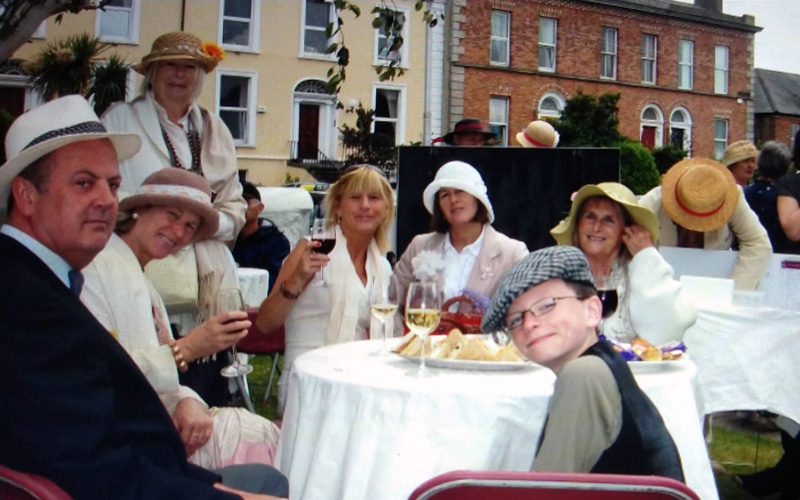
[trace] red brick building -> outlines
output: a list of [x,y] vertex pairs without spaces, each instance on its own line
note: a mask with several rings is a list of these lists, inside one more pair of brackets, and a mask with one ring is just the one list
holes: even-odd
[[653,148],[670,142],[689,151],[692,156],[720,156],[727,144],[745,138],[752,140],[753,40],[757,30],[752,16],[735,17],[722,13],[722,0],[695,0],[695,5],[666,0],[452,0],[451,25],[448,110],[451,127],[460,117],[480,117],[513,146],[513,135],[539,116],[557,116],[567,100],[579,90],[589,94],[620,92],[619,110],[620,132]]
[[755,130],[755,140],[757,144],[772,140],[783,142],[793,150],[795,137],[800,129],[800,75],[756,68],[755,73],[754,102]]

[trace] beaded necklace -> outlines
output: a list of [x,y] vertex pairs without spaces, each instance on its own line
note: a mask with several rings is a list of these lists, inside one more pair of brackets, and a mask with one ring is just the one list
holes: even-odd
[[[187,138],[189,143],[192,159],[190,171],[199,175],[203,175],[200,160],[202,148],[198,132],[194,128],[191,120],[189,120],[189,129],[187,133]],[[179,168],[184,168],[179,159],[169,136],[163,127],[161,126],[162,135],[165,141],[170,157],[170,161],[173,166]]]

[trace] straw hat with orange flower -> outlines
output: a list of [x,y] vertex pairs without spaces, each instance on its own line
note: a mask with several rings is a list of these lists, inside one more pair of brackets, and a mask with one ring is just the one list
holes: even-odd
[[160,36],[154,41],[150,53],[144,56],[141,62],[133,66],[134,70],[142,74],[146,74],[151,64],[158,61],[169,60],[194,60],[208,73],[214,70],[218,63],[226,57],[223,49],[213,42],[203,42],[195,35],[184,32],[171,32]]

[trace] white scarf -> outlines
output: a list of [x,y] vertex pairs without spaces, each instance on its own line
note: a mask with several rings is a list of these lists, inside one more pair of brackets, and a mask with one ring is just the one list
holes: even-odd
[[[356,329],[360,318],[359,313],[359,301],[355,300],[355,295],[347,289],[347,279],[333,279],[338,276],[345,276],[356,272],[347,248],[347,241],[338,224],[335,229],[336,233],[337,243],[332,253],[329,265],[324,268],[325,279],[331,284],[331,311],[326,333],[326,345],[351,341],[355,340]],[[388,267],[380,264],[386,260],[373,237],[367,251],[366,268],[368,281],[373,287],[377,286],[384,289],[388,287],[391,273],[386,271]],[[370,338],[377,337],[381,334],[370,327]]]

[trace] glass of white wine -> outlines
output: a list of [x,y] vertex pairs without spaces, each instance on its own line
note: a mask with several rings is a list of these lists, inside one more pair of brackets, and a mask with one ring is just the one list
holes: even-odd
[[372,314],[381,321],[383,330],[382,335],[383,341],[382,346],[376,354],[384,354],[388,352],[387,337],[393,336],[394,326],[394,316],[398,308],[398,304],[396,288],[394,281],[390,280],[389,286],[385,288],[381,287],[377,282],[373,284],[370,296],[370,306]]
[[431,281],[414,281],[409,287],[406,300],[405,313],[406,324],[413,333],[419,337],[422,343],[422,348],[420,356],[420,366],[417,374],[424,377],[429,373],[425,365],[425,343],[428,335],[438,327],[441,314],[441,299],[437,284]]

